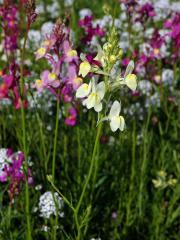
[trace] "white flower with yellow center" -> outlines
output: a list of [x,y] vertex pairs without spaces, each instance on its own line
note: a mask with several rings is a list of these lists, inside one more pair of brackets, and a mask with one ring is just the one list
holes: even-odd
[[103,82],[99,82],[101,83],[96,84],[95,80],[94,80],[88,84],[83,84],[77,89],[76,96],[78,98],[83,98],[88,97],[83,101],[83,105],[87,107],[88,109],[95,108],[93,109],[97,112],[100,112],[102,109],[102,102],[101,102],[104,97],[105,93],[105,83]]

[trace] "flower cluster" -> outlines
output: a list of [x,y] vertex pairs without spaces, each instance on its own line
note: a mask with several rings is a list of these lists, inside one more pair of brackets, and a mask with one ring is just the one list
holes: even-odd
[[[23,170],[24,160],[24,155],[22,152],[12,153],[14,152],[10,149],[6,149],[2,148],[0,150],[0,183],[9,182],[9,189],[8,191],[11,201],[14,199],[14,196],[19,194],[22,182],[23,183],[25,183],[25,178],[26,180],[25,174]],[[33,182],[33,179],[30,168],[28,168],[28,182],[30,186]]]
[[75,105],[75,102],[73,98],[73,92],[78,88],[82,81],[82,79],[77,76],[78,64],[79,59],[76,50],[72,49],[71,43],[69,39],[69,30],[59,19],[54,27],[52,33],[48,36],[46,38],[43,42],[41,47],[36,51],[36,59],[45,58],[48,62],[50,64],[51,70],[45,70],[41,73],[41,77],[37,80],[33,86],[40,92],[46,89],[50,91],[58,100],[62,99],[65,103],[69,103],[70,107],[68,111],[68,116],[65,122],[66,124],[71,126],[75,125],[76,121],[76,117],[77,113],[75,108],[71,105]]
[[79,20],[79,26],[83,28],[85,33],[85,35],[82,40],[82,42],[86,44],[91,42],[92,38],[95,37],[103,37],[105,34],[104,30],[98,25],[100,24],[93,25],[93,19],[92,15],[88,15],[86,16],[82,19]]
[[175,13],[172,17],[172,18],[166,21],[164,25],[165,25],[166,28],[170,29],[170,33],[169,34],[173,41],[173,53],[175,58],[176,58],[180,57],[180,13]]
[[55,215],[56,217],[56,212],[58,212],[58,214],[61,218],[62,217],[64,216],[64,212],[62,210],[64,203],[62,199],[58,194],[56,191],[54,194],[54,198],[50,191],[45,192],[42,196],[40,196],[39,202],[39,206],[40,216],[46,219],[48,219],[52,216],[50,215]]
[[[22,107],[22,103],[21,98],[19,92],[19,86],[20,72],[19,65],[15,63],[17,62],[14,62],[10,63],[9,69],[7,69],[3,70],[1,74],[2,82],[0,85],[0,100],[5,99],[10,99],[13,103],[16,109],[18,109]],[[24,106],[26,108],[28,105],[28,103],[26,99],[23,104],[23,108]],[[26,87],[24,85],[24,96],[26,92]]]
[[[21,14],[24,13],[24,8],[27,7],[28,9],[28,13],[26,10],[26,14],[28,23],[28,29],[25,29],[28,31],[31,23],[33,22],[32,15],[35,14],[35,5],[32,3],[35,1],[25,1],[23,0],[19,3],[21,7],[16,2],[9,0],[5,1],[0,6],[0,21],[2,18],[2,24],[3,34],[2,38],[3,54],[2,59],[3,63],[2,66],[6,64],[4,68],[0,69],[0,100],[6,99],[10,99],[16,109],[23,107],[27,107],[27,101],[25,96],[26,94],[26,86],[24,85],[20,95],[20,77],[21,73],[20,68],[20,48],[21,43],[19,42],[20,30],[21,25],[19,23]],[[25,76],[30,73],[24,70],[22,73],[24,77]],[[24,101],[21,101],[21,98],[23,94]]]
[[157,173],[157,178],[152,180],[152,182],[155,188],[158,188],[163,189],[167,187],[172,187],[176,185],[177,183],[177,179],[176,179],[171,176],[167,177],[167,173],[164,171],[162,170]]
[[105,76],[105,81],[98,82],[97,76],[92,77],[92,79],[89,84],[85,83],[80,86],[77,90],[76,95],[77,98],[83,99],[82,104],[89,109],[94,108],[95,111],[99,113],[104,109],[104,115],[100,114],[100,119],[98,119],[98,123],[106,120],[110,121],[110,126],[112,131],[115,132],[118,128],[123,132],[125,125],[124,117],[120,115],[121,107],[121,103],[117,100],[113,102],[110,111],[108,115],[106,114],[106,110],[108,106],[113,92],[116,91],[124,85],[125,85],[134,92],[137,86],[136,75],[132,73],[134,66],[133,61],[130,61],[128,65],[124,74],[122,75],[117,67],[118,61],[120,60],[122,53],[121,49],[117,46],[116,41],[116,33],[115,28],[109,38],[109,41],[104,45],[102,50],[99,45],[98,55],[93,59],[92,65],[84,55],[81,55],[81,59],[84,61],[80,64],[79,71],[79,75],[82,75],[82,77],[86,77],[90,73],[97,74]]
[[17,7],[16,5],[11,3],[11,1],[4,1],[6,2],[2,5],[0,5],[0,19],[2,23],[3,32],[4,36],[4,40],[3,44],[5,51],[6,49],[6,54],[8,54],[12,51],[16,50],[18,46],[18,42],[17,44],[19,32],[18,27],[18,14]]

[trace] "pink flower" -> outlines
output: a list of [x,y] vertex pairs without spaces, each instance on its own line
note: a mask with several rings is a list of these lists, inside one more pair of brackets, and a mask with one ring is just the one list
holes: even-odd
[[78,58],[77,51],[72,49],[70,45],[69,41],[65,40],[63,44],[63,48],[65,56],[65,59],[63,59],[67,62],[71,62],[73,61],[77,62]]
[[82,84],[82,80],[81,78],[77,76],[77,69],[76,65],[72,64],[71,64],[68,69],[68,74],[67,72],[68,77],[68,81],[71,85],[72,84],[74,90],[75,90]]
[[45,87],[49,88],[47,87],[58,88],[60,85],[60,80],[59,80],[57,75],[56,74],[56,73],[48,71],[49,70],[45,70],[41,75],[41,77],[44,87]]

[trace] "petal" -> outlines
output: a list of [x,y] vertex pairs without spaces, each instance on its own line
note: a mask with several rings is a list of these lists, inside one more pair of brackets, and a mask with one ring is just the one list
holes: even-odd
[[114,116],[119,116],[120,111],[121,109],[121,105],[118,101],[114,101],[114,102],[111,107],[110,113],[109,114],[109,118],[116,117]]
[[92,89],[92,81],[90,81],[88,87],[88,95],[89,95]]
[[94,106],[94,109],[96,112],[100,112],[102,109],[102,103],[100,101],[100,103]]
[[125,126],[125,121],[123,116],[118,117],[120,118],[120,124],[119,128],[122,132],[124,130]]
[[131,60],[128,65],[125,72],[124,78],[126,78],[127,75],[132,73],[132,72],[134,68],[134,62]]
[[91,93],[86,100],[86,107],[89,109],[95,106],[96,104],[96,94],[92,93]]
[[84,77],[90,72],[91,68],[91,66],[88,61],[85,61],[81,63],[80,66],[79,71],[79,75],[83,75],[81,76]]
[[97,94],[100,98],[102,100],[105,94],[105,83],[103,82],[99,82],[101,83],[97,84],[97,86],[96,90]]
[[117,116],[110,119],[110,127],[113,132],[115,132],[120,126],[120,118],[121,117]]
[[93,59],[96,61],[100,61],[100,63],[102,58],[104,54],[104,53],[100,45],[99,44],[97,45],[98,51],[97,56]]
[[89,92],[89,85],[85,83],[83,84],[77,89],[76,94],[76,98],[83,98],[87,96],[88,96]]
[[128,74],[125,79],[125,82],[128,87],[133,91],[135,91],[137,86],[137,78],[135,74]]

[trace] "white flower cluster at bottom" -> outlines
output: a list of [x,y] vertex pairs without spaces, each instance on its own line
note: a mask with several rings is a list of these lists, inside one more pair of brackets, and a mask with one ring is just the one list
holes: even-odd
[[63,199],[59,196],[57,192],[54,193],[54,199],[52,194],[49,190],[42,195],[41,196],[39,200],[39,206],[40,216],[47,219],[50,218],[51,215],[55,215],[56,217],[56,208],[57,206],[58,215],[61,217],[65,216],[64,215],[64,211],[63,213],[62,209],[64,205]]

